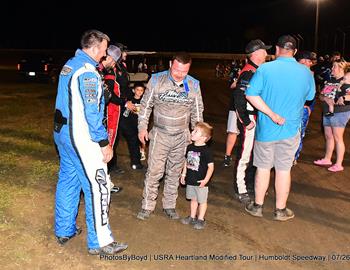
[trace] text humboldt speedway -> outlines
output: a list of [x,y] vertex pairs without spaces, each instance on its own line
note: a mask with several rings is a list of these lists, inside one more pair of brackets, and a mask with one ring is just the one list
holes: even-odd
[[148,261],[306,261],[327,261],[329,256],[321,255],[305,255],[289,254],[273,255],[257,254],[253,255],[233,254],[216,254],[194,255],[172,254],[152,254],[140,255],[132,254],[114,255],[100,254],[100,260],[113,261],[128,261],[126,262],[135,261],[143,262]]

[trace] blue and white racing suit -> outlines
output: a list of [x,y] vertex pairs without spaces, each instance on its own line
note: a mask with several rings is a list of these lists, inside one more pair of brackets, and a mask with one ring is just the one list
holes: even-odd
[[77,50],[75,56],[66,62],[60,74],[56,103],[54,139],[58,149],[60,158],[60,167],[56,193],[55,218],[55,234],[59,237],[74,235],[77,231],[76,222],[81,189],[84,193],[88,248],[99,248],[114,242],[109,223],[110,181],[107,171],[107,164],[103,162],[101,147],[108,145],[108,135],[102,121],[104,116],[104,101],[101,78],[96,69],[97,62],[81,50]]

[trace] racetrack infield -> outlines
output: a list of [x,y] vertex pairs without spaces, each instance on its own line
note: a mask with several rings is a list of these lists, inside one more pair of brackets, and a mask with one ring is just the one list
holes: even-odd
[[[320,126],[320,115],[319,102],[311,117],[300,160],[292,171],[292,188],[288,204],[297,217],[285,223],[272,221],[274,193],[272,180],[266,201],[263,218],[255,218],[248,215],[241,204],[233,198],[233,167],[222,167],[226,135],[226,122],[229,93],[226,79],[214,78],[215,64],[195,61],[190,73],[200,80],[205,107],[205,120],[214,126],[214,135],[211,145],[214,152],[215,169],[209,194],[207,221],[207,227],[199,232],[177,221],[168,220],[162,213],[161,205],[162,183],[160,189],[156,211],[148,221],[137,220],[136,215],[141,205],[144,174],[130,170],[126,142],[121,140],[119,150],[120,164],[127,172],[122,175],[112,175],[112,181],[124,188],[120,194],[113,194],[110,209],[111,228],[118,241],[128,242],[129,249],[119,256],[104,258],[88,255],[86,245],[86,231],[83,200],[81,200],[78,222],[84,232],[63,247],[56,244],[53,228],[55,185],[57,178],[58,160],[52,140],[52,123],[56,88],[52,85],[18,82],[14,71],[0,70],[0,118],[1,122],[0,133],[0,264],[3,269],[188,269],[350,269],[350,184],[348,174],[350,170],[349,146],[350,142],[348,127],[345,136],[347,149],[344,162],[345,172],[332,173],[323,168],[312,165],[312,161],[321,157],[325,148]],[[180,187],[177,209],[181,216],[188,216],[189,204],[185,199],[185,189]]]

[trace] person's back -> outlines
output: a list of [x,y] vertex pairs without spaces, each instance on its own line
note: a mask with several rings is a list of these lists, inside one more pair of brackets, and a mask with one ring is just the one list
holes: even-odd
[[[295,58],[280,57],[275,60],[261,65],[252,79],[251,86],[259,77],[263,76],[264,91],[261,92],[261,97],[272,110],[286,119],[285,125],[275,125],[268,116],[261,112],[258,113],[258,122],[256,138],[259,141],[279,140],[291,137],[296,134],[299,127],[302,116],[302,109],[310,91],[310,87],[313,83],[313,78],[309,70],[304,66],[296,62]],[[258,92],[262,90],[263,85],[254,86]],[[304,86],[309,84],[309,88]]]

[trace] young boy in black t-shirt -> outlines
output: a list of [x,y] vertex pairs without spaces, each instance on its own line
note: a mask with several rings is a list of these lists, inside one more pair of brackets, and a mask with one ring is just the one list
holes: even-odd
[[191,200],[190,209],[190,216],[189,216],[180,220],[184,224],[189,224],[193,225],[195,229],[203,229],[205,225],[205,221],[204,217],[207,209],[208,183],[214,171],[214,164],[211,149],[205,144],[212,136],[212,127],[208,124],[204,122],[198,122],[191,134],[192,144],[188,145],[186,152],[186,161],[182,172],[180,181],[183,185],[187,184],[186,191],[186,198]]

